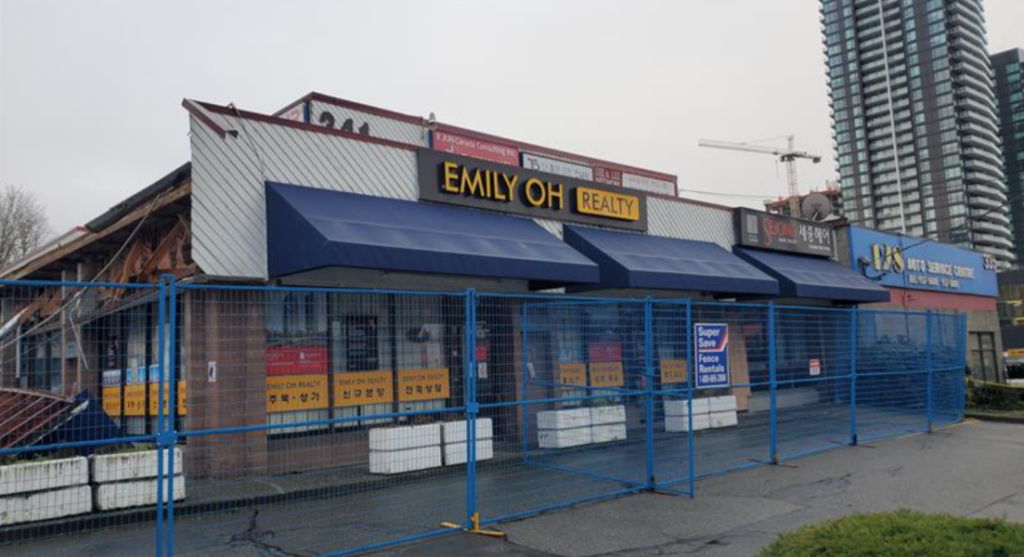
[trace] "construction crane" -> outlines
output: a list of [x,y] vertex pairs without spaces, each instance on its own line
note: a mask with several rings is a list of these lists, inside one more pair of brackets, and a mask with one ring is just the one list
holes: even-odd
[[794,135],[787,135],[787,148],[758,145],[751,143],[742,143],[700,139],[698,145],[704,147],[767,154],[777,156],[781,162],[785,163],[790,197],[799,196],[799,191],[797,178],[796,159],[809,159],[816,164],[821,162],[822,156],[802,151],[796,151],[794,143]]

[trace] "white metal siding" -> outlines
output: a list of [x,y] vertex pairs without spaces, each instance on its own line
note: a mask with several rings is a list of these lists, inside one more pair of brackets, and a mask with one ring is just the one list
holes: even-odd
[[[267,279],[265,181],[271,181],[413,201],[418,199],[416,152],[358,140],[307,131],[287,126],[217,115],[217,124],[239,133],[222,138],[204,124],[193,117],[191,121],[193,258],[207,274],[211,275]],[[653,235],[713,242],[730,250],[734,242],[732,213],[728,210],[650,197],[648,201],[649,233]],[[543,228],[559,238],[563,236],[563,223],[551,220],[533,219]]]
[[715,243],[731,251],[735,238],[732,210],[720,209],[699,204],[668,200],[654,197],[648,197],[648,231],[649,235],[710,242]]
[[334,117],[336,129],[340,127],[345,120],[351,118],[354,124],[353,131],[357,131],[363,123],[369,124],[370,136],[394,141],[416,146],[428,146],[427,132],[424,127],[415,124],[364,112],[319,101],[311,101],[310,106],[310,123],[314,125],[321,125],[320,118],[321,113],[328,112]]
[[224,117],[226,128],[238,131],[238,137],[221,137],[193,117],[191,124],[193,199],[193,257],[205,272],[212,275],[260,278],[267,278],[265,196],[264,181],[274,181],[333,190],[412,200],[417,198],[415,152],[381,145],[249,120],[242,122],[233,117]]

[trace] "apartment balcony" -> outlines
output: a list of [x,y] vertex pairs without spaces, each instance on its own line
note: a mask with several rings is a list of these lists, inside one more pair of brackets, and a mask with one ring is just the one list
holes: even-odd
[[960,85],[953,87],[958,99],[967,99],[979,103],[987,108],[993,115],[998,113],[995,101],[995,96],[993,92],[971,85]]
[[1005,200],[1001,201],[987,197],[977,196],[969,196],[967,200],[967,205],[973,207],[982,207],[986,209],[998,209],[1005,206]]
[[[992,234],[982,233],[976,233],[972,233],[972,241],[978,244],[990,245],[1007,249],[1013,249],[1014,245],[1010,238]],[[1007,230],[1007,234],[1009,234],[1009,230]]]
[[972,231],[991,234],[997,237],[1009,240],[1011,236],[1011,230],[1009,225],[983,220],[972,220],[970,226]]
[[995,258],[1000,261],[1004,262],[1004,268],[1010,262],[1016,261],[1016,257],[1014,253],[1008,249],[1001,248],[994,246],[980,244],[974,246],[975,250]]
[[981,118],[978,114],[971,115],[970,111],[964,111],[961,117],[964,121],[960,122],[960,130],[966,134],[981,138],[981,141],[973,142],[981,148],[985,148],[994,149],[998,154],[1000,151],[1001,139],[993,129],[991,120]]
[[997,180],[1005,181],[1006,177],[1000,165],[999,166],[988,163],[976,158],[965,158],[963,162],[965,167],[971,172],[976,171]]
[[959,60],[968,65],[975,65],[980,71],[991,72],[991,63],[987,56],[983,57],[974,50],[969,48],[952,48],[950,54],[954,60]]
[[[973,158],[978,158],[998,167],[1002,166],[1003,162],[1002,158],[991,149],[981,148],[970,146],[962,147],[961,153],[966,157]],[[966,136],[965,137],[965,143],[967,143]]]

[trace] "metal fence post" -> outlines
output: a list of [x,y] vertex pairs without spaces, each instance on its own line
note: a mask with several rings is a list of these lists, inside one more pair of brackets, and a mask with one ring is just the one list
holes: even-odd
[[163,276],[167,284],[169,297],[168,309],[169,345],[166,358],[167,370],[161,378],[167,377],[168,387],[168,423],[166,429],[171,444],[168,456],[168,490],[170,496],[167,502],[167,557],[173,557],[175,550],[175,538],[174,525],[175,511],[174,504],[175,450],[178,432],[176,394],[178,378],[176,376],[176,352],[178,339],[177,330],[177,277],[171,273]]
[[695,369],[693,357],[692,336],[692,300],[686,299],[686,318],[684,326],[684,335],[686,339],[687,387],[686,393],[687,399],[687,407],[688,433],[687,438],[689,495],[692,499],[695,495],[695,437],[693,429],[693,414],[692,410],[693,394],[693,383],[696,376],[690,371]]
[[959,361],[961,364],[962,375],[959,381],[959,389],[958,393],[959,405],[959,419],[965,419],[966,409],[967,386],[966,381],[966,361],[968,356],[967,347],[967,314],[961,313],[958,321],[959,335],[958,333]]
[[857,401],[857,390],[858,386],[857,382],[859,323],[859,311],[857,307],[851,308],[850,339],[850,370],[851,380],[850,403],[850,443],[855,446],[858,444],[857,423],[857,415],[856,411]]
[[467,528],[477,529],[479,525],[479,516],[477,512],[477,489],[476,475],[477,471],[476,438],[476,418],[479,411],[476,394],[476,369],[477,363],[476,344],[477,340],[476,305],[476,289],[470,288],[466,290],[465,305],[466,330],[465,341],[465,408],[467,432],[467,469],[466,480],[467,484],[466,523]]
[[769,365],[770,399],[770,456],[772,464],[779,464],[778,441],[778,418],[777,395],[776,338],[776,310],[774,302],[770,302],[768,308]]
[[164,557],[164,533],[166,506],[164,486],[165,480],[165,471],[164,467],[166,454],[165,437],[164,439],[165,425],[163,414],[164,402],[163,380],[166,372],[165,361],[165,342],[166,298],[167,292],[166,283],[162,277],[158,284],[158,315],[157,366],[159,373],[157,385],[157,419],[155,435],[157,454],[157,514],[156,543],[155,553],[157,557]]
[[654,380],[653,351],[654,347],[653,336],[653,300],[648,295],[644,302],[644,344],[645,392],[646,452],[647,480],[647,489],[654,490],[656,481],[654,463]]
[[932,313],[929,309],[925,315],[926,324],[925,339],[925,363],[926,385],[926,403],[927,425],[927,433],[933,432],[934,416],[933,385],[932,354],[931,340],[932,332]]

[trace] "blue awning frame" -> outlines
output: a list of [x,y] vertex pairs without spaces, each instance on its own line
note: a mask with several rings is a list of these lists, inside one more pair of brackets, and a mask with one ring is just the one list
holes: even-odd
[[670,290],[704,292],[721,295],[773,296],[779,294],[779,284],[775,279],[717,244],[584,227],[565,225],[564,230],[564,241],[600,266],[600,289],[637,289]]
[[596,283],[599,277],[598,266],[531,220],[486,212],[272,182],[266,182],[266,198],[268,275],[278,277],[330,267],[360,268],[386,271],[526,280],[533,289]]
[[736,246],[733,251],[736,255],[756,266],[778,280],[781,297],[830,300],[838,302],[859,303],[885,302],[890,300],[890,295],[887,289],[865,277],[858,275],[848,268],[828,258],[805,256]]

